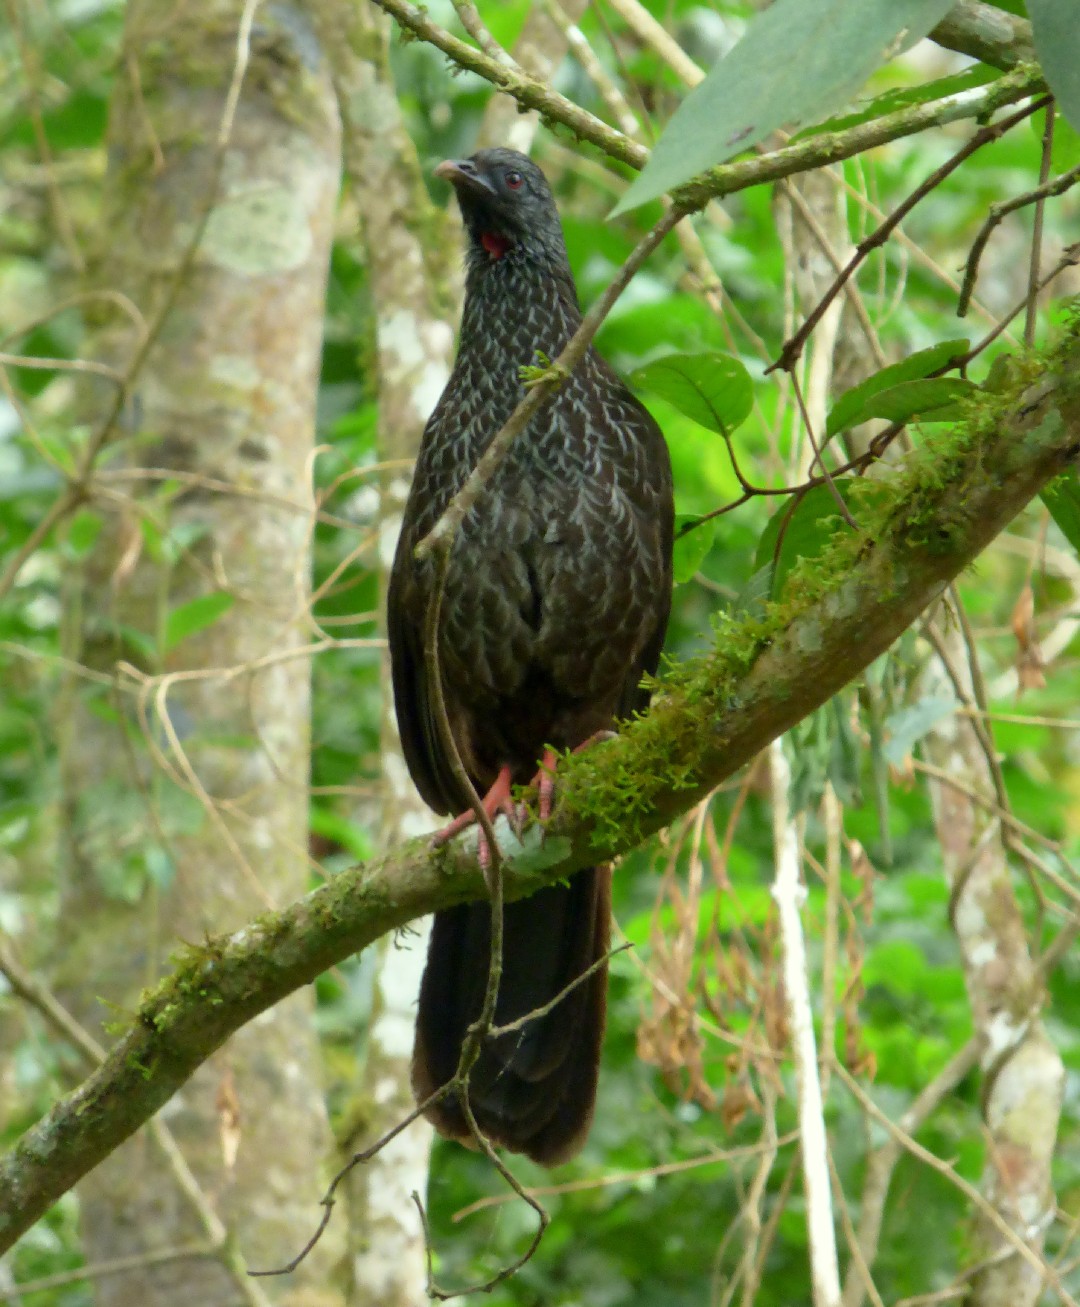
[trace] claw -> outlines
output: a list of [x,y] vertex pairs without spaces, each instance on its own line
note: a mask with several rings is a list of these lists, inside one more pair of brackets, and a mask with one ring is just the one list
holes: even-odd
[[[500,812],[506,816],[513,829],[519,833],[524,810],[514,803],[511,796],[511,769],[505,764],[500,770],[496,779],[481,801],[481,806],[492,822]],[[476,821],[476,816],[471,808],[460,814],[433,836],[433,843],[437,847],[447,842]],[[480,859],[482,867],[490,864],[490,852],[482,830],[480,836]]]
[[538,798],[539,818],[541,822],[546,822],[550,818],[554,805],[555,783],[554,773],[557,760],[557,756],[554,750],[547,748],[544,752],[540,767],[532,781],[538,788]]
[[[555,770],[557,762],[557,753],[548,747],[544,752],[540,766],[533,778],[531,784],[537,786],[539,815],[541,822],[546,822],[550,817],[554,808],[555,785]],[[594,733],[570,752],[578,753],[598,742],[617,738],[617,733],[611,730],[603,729]]]

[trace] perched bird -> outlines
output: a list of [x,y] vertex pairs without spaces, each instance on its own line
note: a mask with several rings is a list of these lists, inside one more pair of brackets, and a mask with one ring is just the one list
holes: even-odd
[[[657,666],[670,606],[673,515],[670,461],[662,433],[649,413],[592,349],[523,430],[457,532],[449,558],[438,638],[438,660],[448,720],[461,760],[490,814],[510,807],[510,786],[530,783],[556,750],[575,749],[647,703],[641,680]],[[524,394],[520,368],[558,355],[582,320],[556,205],[541,169],[518,152],[499,148],[435,168],[455,188],[467,237],[466,297],[457,356],[450,379],[425,428],[390,580],[388,624],[396,708],[406,762],[422,797],[439,813],[463,812],[470,803],[449,766],[434,713],[424,654],[424,626],[434,582],[434,565],[413,555]],[[566,1160],[583,1145],[593,1114],[606,1004],[606,968],[601,968],[542,1017],[485,1044],[471,1074],[469,1100],[479,1126],[491,1140],[548,1166]],[[505,907],[503,965],[495,1021],[507,1025],[550,1001],[609,950],[610,867],[594,867]],[[489,967],[490,905],[476,902],[436,914],[420,996],[413,1064],[413,1088],[421,1100],[453,1077],[466,1030],[479,1014]],[[470,1132],[457,1100],[447,1096],[429,1111],[439,1132],[468,1142]]]

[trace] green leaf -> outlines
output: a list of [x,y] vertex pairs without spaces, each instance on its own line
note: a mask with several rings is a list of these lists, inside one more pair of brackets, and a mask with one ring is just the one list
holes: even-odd
[[[523,839],[519,841],[512,835],[507,841],[505,860],[517,872],[523,874],[538,873],[564,859],[571,852],[571,844],[568,838],[561,836],[547,837],[539,825],[534,824],[526,830]],[[504,846],[500,836],[500,849]]]
[[623,212],[659,196],[698,173],[749,148],[781,126],[804,124],[846,102],[883,60],[919,41],[953,6],[951,0],[778,0],[754,18],[745,35],[682,103],[658,141],[644,170],[628,189],[614,212]]
[[1053,519],[1074,549],[1080,554],[1080,478],[1075,468],[1070,468],[1044,487],[1040,495],[1041,500],[1049,510]]
[[911,106],[930,102],[988,84],[1000,76],[1000,71],[978,62],[963,72],[911,86],[893,88],[864,102],[852,111],[838,115],[798,133],[793,139],[802,140],[824,133],[844,130]]
[[[802,495],[793,506],[788,502],[771,517],[759,541],[754,562],[754,571],[771,568],[770,598],[778,599],[792,569],[800,558],[811,558],[820,554],[837,529],[843,529],[835,496],[827,485],[816,485]],[[833,483],[843,496],[846,479],[839,479]]]
[[169,651],[186,638],[199,631],[206,629],[221,618],[233,606],[234,596],[221,591],[199,596],[168,613],[163,640],[165,651]]
[[1035,48],[1044,74],[1062,112],[1074,128],[1080,131],[1080,27],[1075,0],[1028,0],[1028,13],[1032,23]]
[[914,354],[873,374],[858,385],[843,393],[834,405],[827,418],[826,433],[831,436],[875,415],[865,409],[869,397],[907,382],[924,378],[948,366],[950,362],[966,353],[970,343],[966,338],[944,341]]
[[[66,96],[61,104],[45,113],[42,124],[52,150],[86,149],[100,146],[107,119],[107,103],[103,97],[86,90],[80,90]],[[33,148],[36,139],[32,120],[29,114],[21,115],[18,127],[11,134],[10,139],[13,143]]]
[[658,359],[631,373],[631,385],[658,395],[686,416],[706,428],[727,436],[747,418],[753,406],[753,391],[751,379],[745,367],[737,358],[718,352],[671,354]]
[[862,409],[854,418],[851,426],[870,418],[882,418],[894,422],[905,422],[920,418],[931,420],[952,420],[960,415],[959,401],[969,397],[976,389],[972,383],[960,378],[947,378],[941,377],[904,382],[868,397]]
[[[1070,170],[1080,164],[1080,134],[1058,110],[1054,116],[1053,138],[1051,148],[1051,174],[1059,174]],[[1041,143],[1045,128],[1045,112],[1031,116],[1029,123],[1030,129]]]
[[68,524],[65,544],[70,554],[77,558],[85,556],[93,546],[97,539],[103,524],[101,515],[86,508],[75,514]]
[[673,553],[673,574],[676,584],[682,584],[691,580],[699,570],[715,539],[715,519],[706,522],[681,536],[677,534],[683,525],[697,520],[697,515],[677,515],[675,524],[676,536]]

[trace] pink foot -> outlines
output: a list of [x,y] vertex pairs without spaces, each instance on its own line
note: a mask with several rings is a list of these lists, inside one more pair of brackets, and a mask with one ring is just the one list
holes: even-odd
[[[503,813],[515,828],[520,820],[520,815],[511,798],[511,773],[509,765],[504,765],[500,770],[496,779],[481,801],[481,806],[490,820],[494,821],[498,813]],[[471,808],[460,814],[434,835],[433,840],[436,847],[447,842],[476,821],[476,816]],[[486,842],[481,831],[481,847],[480,856],[481,864],[485,865],[490,859],[490,853],[486,846]]]
[[554,750],[547,748],[544,752],[540,766],[531,783],[537,786],[538,793],[539,820],[545,823],[549,818],[553,809],[555,785],[554,774],[557,761],[557,756]]
[[[554,804],[555,782],[554,774],[558,756],[553,749],[547,748],[544,752],[540,766],[531,783],[538,788],[539,819],[544,823],[551,815]],[[570,752],[577,753],[596,743],[618,737],[616,732],[604,729],[594,733]]]

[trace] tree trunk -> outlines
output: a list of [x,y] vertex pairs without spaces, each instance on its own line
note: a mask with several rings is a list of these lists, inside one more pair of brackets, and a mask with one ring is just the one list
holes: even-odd
[[[392,465],[383,475],[378,565],[382,579],[389,571],[409,479],[409,469],[426,417],[447,379],[453,340],[450,307],[455,297],[445,289],[445,242],[437,239],[444,223],[428,199],[415,149],[405,128],[389,64],[389,21],[373,7],[328,0],[319,7],[344,117],[346,174],[359,211],[374,317],[374,354],[379,406],[379,459]],[[427,1276],[423,1227],[411,1194],[426,1195],[432,1130],[425,1120],[416,1120],[349,1178],[350,1302],[360,1307],[410,1307],[424,1299]],[[413,1110],[410,1072],[415,1005],[427,942],[427,926],[380,941],[366,1051],[343,1142],[348,1154],[370,1146]],[[409,778],[397,733],[386,658],[382,670],[383,708],[380,744],[383,778],[382,844],[390,847],[435,825]]]
[[[117,691],[102,698],[69,685],[62,707],[62,769],[68,833],[61,984],[80,1019],[93,1029],[136,1004],[140,987],[157,978],[177,940],[196,942],[302,892],[306,885],[309,674],[305,645],[311,515],[310,469],[325,284],[339,173],[339,128],[329,75],[302,6],[275,5],[250,16],[237,0],[202,0],[179,9],[165,0],[150,0],[127,10],[126,64],[112,103],[107,210],[95,282],[127,295],[150,332],[145,348],[125,320],[102,327],[103,352],[120,370],[141,362],[100,469],[106,524],[87,567],[67,586],[67,643],[88,665],[116,672]],[[183,1153],[170,1164],[143,1132],[115,1154],[80,1186],[87,1261],[156,1252],[226,1228],[231,1242],[221,1256],[173,1260],[105,1278],[97,1285],[98,1304],[266,1302],[339,1303],[327,1276],[336,1255],[333,1231],[293,1277],[247,1280],[239,1257],[254,1267],[276,1266],[296,1253],[317,1219],[329,1143],[309,991],[289,999],[240,1032],[176,1095],[161,1115]],[[99,430],[113,393],[90,397],[86,414]],[[186,605],[220,594],[223,614]]]

